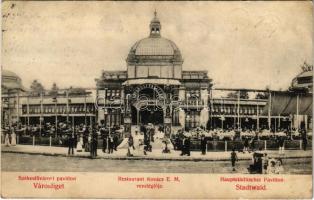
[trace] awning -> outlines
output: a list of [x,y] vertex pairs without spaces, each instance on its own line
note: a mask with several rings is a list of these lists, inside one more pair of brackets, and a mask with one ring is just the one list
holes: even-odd
[[271,103],[267,102],[263,110],[262,115],[268,115],[269,108],[269,104],[271,105],[270,114],[271,116],[288,115],[293,114],[297,114],[297,100],[298,102],[298,114],[301,115],[308,115],[312,116],[312,109],[313,99],[311,94],[302,94],[288,93],[272,92],[271,97]]
[[134,79],[128,80],[123,83],[123,85],[134,85],[147,84],[151,84],[168,85],[181,85],[181,84],[178,80],[170,79],[152,79],[146,78],[148,79]]

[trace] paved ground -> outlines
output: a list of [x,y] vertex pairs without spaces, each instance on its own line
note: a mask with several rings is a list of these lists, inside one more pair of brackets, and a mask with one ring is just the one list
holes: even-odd
[[[247,167],[251,164],[251,160],[242,160],[236,163],[236,171],[234,172],[232,170],[230,161],[217,161],[213,162],[201,161],[196,162],[194,161],[179,161],[181,162],[162,160],[133,160],[93,159],[78,157],[50,156],[12,153],[2,153],[2,171],[15,171],[34,172],[38,171],[43,172],[49,172],[53,171],[64,172],[139,172],[146,173],[144,172],[154,173],[235,173],[248,174]],[[312,163],[311,158],[297,158],[295,159],[287,159],[283,160],[284,174],[312,174]]]
[[[181,151],[172,151],[168,154],[163,154],[161,149],[153,149],[153,152],[148,152],[148,155],[143,155],[143,151],[135,149],[134,153],[134,157],[126,157],[127,149],[119,149],[112,154],[103,153],[99,148],[98,151],[98,158],[107,159],[116,159],[120,160],[124,159],[133,160],[163,160],[198,161],[230,161],[230,152],[209,152],[205,155],[201,155],[200,151],[195,151],[191,152],[191,156],[180,156]],[[20,145],[7,147],[3,145],[1,146],[2,152],[5,152],[29,154],[42,155],[63,156],[67,156],[67,148],[63,147],[36,146],[28,145]],[[279,154],[278,151],[267,151],[269,157],[280,157],[284,159],[289,158],[312,158],[312,151],[292,150],[287,151],[283,154]],[[245,153],[238,153],[239,160],[251,160],[253,154]],[[89,157],[89,152],[75,152],[74,158],[75,157],[85,158]]]

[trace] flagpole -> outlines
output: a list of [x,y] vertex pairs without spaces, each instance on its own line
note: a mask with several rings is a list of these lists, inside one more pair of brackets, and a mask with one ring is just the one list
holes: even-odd
[[240,91],[238,91],[237,107],[237,113],[238,123],[237,121],[238,126],[238,130],[240,130]]
[[40,96],[41,100],[40,101],[40,120],[39,118],[40,124],[40,137],[42,134],[42,127],[43,113],[43,93],[41,90]]
[[269,93],[269,100],[268,115],[268,127],[269,131],[271,128],[271,107],[272,105],[271,100],[272,96],[271,95],[271,90]]
[[296,110],[297,120],[296,119],[297,124],[296,130],[298,133],[299,129],[299,95],[297,95],[297,107],[296,105],[297,112]]
[[257,113],[256,111],[257,115],[257,124],[256,129],[259,130],[259,107],[257,103]]
[[67,101],[66,105],[66,109],[67,113],[65,114],[67,114],[66,118],[67,124],[69,121],[69,97],[68,90],[66,90],[66,103]]
[[28,127],[30,124],[29,111],[29,96],[27,96],[27,123]]

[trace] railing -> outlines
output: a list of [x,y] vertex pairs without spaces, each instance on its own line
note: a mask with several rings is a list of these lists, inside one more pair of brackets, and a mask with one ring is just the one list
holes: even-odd
[[[207,144],[207,151],[230,151],[234,148],[237,152],[243,150],[244,146],[244,142],[242,141],[208,141]],[[254,149],[257,150],[261,149],[262,150],[278,150],[279,147],[277,142],[272,140],[259,140],[254,142]],[[302,145],[302,140],[286,140],[284,143],[284,148],[287,150],[302,150],[303,146]],[[200,140],[191,140],[191,150],[193,151],[197,151],[201,149],[200,144]],[[312,141],[308,139],[307,145],[307,149],[311,149],[312,147]]]
[[[46,146],[63,147],[67,147],[68,145],[68,141],[67,137],[54,137],[50,136],[46,137],[30,136],[18,136],[17,134],[16,139],[16,143],[19,145],[25,145],[42,146]],[[103,141],[99,135],[98,142],[98,148],[101,149],[103,145]],[[1,142],[3,145],[5,142],[4,137],[2,137]],[[119,143],[123,141],[122,140],[120,137],[119,142]],[[12,139],[11,141],[10,139],[10,145],[11,143]]]
[[[17,135],[16,138],[17,144],[22,145],[31,145],[36,146],[34,145],[45,146],[52,146],[67,147],[67,143],[68,141],[67,137],[57,137],[47,136],[43,137],[33,136],[21,136]],[[207,141],[207,151],[231,151],[234,147],[238,151],[242,150],[244,146],[244,141]],[[253,145],[255,150],[278,150],[278,143],[273,140],[256,140]],[[303,148],[302,144],[302,140],[285,140],[284,145],[285,150],[300,150]],[[201,149],[200,144],[200,140],[191,140],[191,144],[190,149],[193,151],[198,151]],[[98,139],[98,148],[102,148],[103,141],[100,136]],[[308,140],[307,145],[307,149],[312,149],[312,140]],[[4,144],[4,136],[2,136],[1,144]],[[119,142],[122,142],[122,139],[120,137]],[[252,147],[252,145],[249,146]]]

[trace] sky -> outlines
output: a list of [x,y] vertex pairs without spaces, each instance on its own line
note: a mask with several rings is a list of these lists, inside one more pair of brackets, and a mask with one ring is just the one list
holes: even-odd
[[182,70],[207,70],[209,76],[213,81],[214,87],[263,89],[267,86],[275,90],[288,88],[293,78],[302,71],[300,67],[304,61],[313,65],[312,46],[312,3],[308,1],[295,2],[291,1],[281,2],[260,1],[254,2],[219,2],[215,1],[205,2],[147,2],[55,1],[4,1],[2,5],[3,24],[2,47],[2,68],[13,71],[21,77],[24,86],[28,88],[35,78],[49,90],[55,81],[60,88],[72,86],[77,87],[96,87],[95,79],[100,77],[102,70],[126,70],[126,58],[131,47],[136,41],[149,36],[149,24],[155,8],[162,25],[161,35],[175,42],[181,51],[184,61]]

